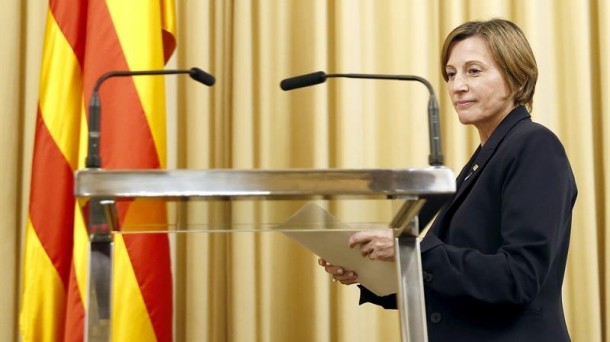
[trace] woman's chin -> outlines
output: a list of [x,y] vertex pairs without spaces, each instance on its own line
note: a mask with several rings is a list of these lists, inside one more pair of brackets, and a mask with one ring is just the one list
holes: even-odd
[[473,121],[469,116],[463,115],[459,115],[458,118],[460,123],[464,125],[468,125],[473,123]]

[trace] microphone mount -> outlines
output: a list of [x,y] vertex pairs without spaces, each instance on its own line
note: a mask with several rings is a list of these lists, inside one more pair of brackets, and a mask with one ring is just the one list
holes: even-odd
[[390,75],[341,73],[327,74],[322,71],[316,72],[285,79],[280,83],[280,87],[286,91],[317,84],[324,83],[327,78],[346,78],[369,79],[395,80],[408,81],[416,81],[425,85],[429,93],[428,116],[430,153],[428,162],[430,166],[442,166],[444,162],[441,147],[439,108],[432,85],[425,79],[419,76],[411,75]]
[[188,74],[193,79],[208,86],[212,86],[215,82],[215,77],[198,68],[194,67],[190,69],[166,70],[121,71],[111,71],[104,74],[98,78],[94,86],[91,97],[89,107],[88,146],[88,152],[85,163],[87,168],[101,168],[100,143],[101,109],[101,103],[99,93],[99,89],[104,82],[109,78],[116,77],[146,76],[177,74]]

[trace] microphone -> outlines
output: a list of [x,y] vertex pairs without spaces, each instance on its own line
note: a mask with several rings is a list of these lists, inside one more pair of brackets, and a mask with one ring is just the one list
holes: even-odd
[[311,73],[285,79],[281,81],[280,86],[282,90],[287,91],[318,84],[325,82],[327,78],[348,78],[371,79],[396,80],[407,81],[416,81],[424,84],[429,92],[428,116],[430,153],[428,162],[430,166],[442,166],[444,161],[441,149],[440,127],[439,112],[439,108],[432,85],[425,79],[421,77],[412,75],[389,75],[367,74],[327,74],[321,71]]
[[214,76],[198,68],[194,67],[193,68],[184,70],[155,70],[133,71],[111,71],[104,74],[98,78],[94,86],[89,106],[89,119],[88,142],[88,153],[85,164],[87,168],[101,168],[100,145],[100,130],[101,116],[100,118],[101,107],[99,93],[99,89],[105,80],[114,77],[121,77],[149,75],[187,74],[196,81],[208,86],[212,86],[215,82]]

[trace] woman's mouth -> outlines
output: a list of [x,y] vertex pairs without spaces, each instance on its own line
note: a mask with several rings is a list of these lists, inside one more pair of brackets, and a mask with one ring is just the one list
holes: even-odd
[[459,109],[463,109],[468,107],[475,103],[475,101],[471,100],[461,100],[455,102],[455,107]]

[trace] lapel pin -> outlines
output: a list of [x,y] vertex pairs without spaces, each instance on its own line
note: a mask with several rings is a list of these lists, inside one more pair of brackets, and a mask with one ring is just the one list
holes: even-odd
[[464,181],[468,180],[473,173],[474,172],[478,169],[478,164],[476,164],[472,167],[472,171],[465,177]]

